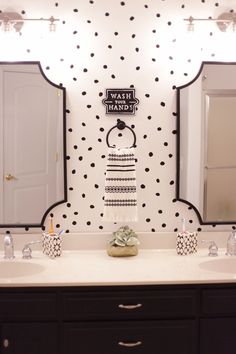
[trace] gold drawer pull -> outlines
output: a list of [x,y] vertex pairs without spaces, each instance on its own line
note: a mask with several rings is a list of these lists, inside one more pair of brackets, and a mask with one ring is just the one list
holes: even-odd
[[118,307],[123,309],[127,309],[130,310],[142,307],[142,304],[141,303],[137,303],[139,304],[129,305],[119,304]]
[[136,341],[138,342],[128,342],[130,343],[124,342],[118,342],[118,345],[125,347],[134,347],[142,345],[142,342],[140,341]]

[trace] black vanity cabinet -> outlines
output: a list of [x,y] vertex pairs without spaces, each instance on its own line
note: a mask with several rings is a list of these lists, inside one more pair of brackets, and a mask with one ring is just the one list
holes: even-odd
[[193,285],[105,286],[52,287],[0,288],[0,354],[169,354],[235,354],[236,322],[236,284],[215,284],[209,285],[199,284]]
[[12,354],[59,354],[57,343],[58,339],[58,332],[56,324],[37,323],[33,322],[31,323],[19,322],[16,323],[6,323],[1,326],[2,346],[1,353]]
[[236,352],[235,344],[236,332],[236,286],[226,287],[215,286],[202,290],[201,297],[201,307],[200,330],[200,354],[208,354],[210,353],[219,354],[225,353],[230,354],[235,354]]
[[62,293],[64,332],[64,348],[63,353],[70,354],[82,354],[86,353],[91,354],[129,354],[127,353],[142,354],[196,354],[196,327],[195,314],[197,304],[195,290],[177,289],[173,290],[169,289],[161,290],[150,289],[142,290],[135,287],[121,290],[117,289],[97,292],[81,291],[67,291]]
[[15,288],[10,289],[2,288],[0,291],[0,331],[1,339],[0,354],[59,354],[58,337],[59,331],[58,318],[57,295],[55,291],[49,292],[47,290]]

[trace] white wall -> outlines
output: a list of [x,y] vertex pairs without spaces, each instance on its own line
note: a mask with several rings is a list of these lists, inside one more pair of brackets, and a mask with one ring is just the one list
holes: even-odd
[[[0,60],[39,60],[48,78],[58,84],[63,83],[67,90],[67,111],[68,204],[58,206],[53,211],[57,227],[76,232],[86,232],[109,231],[116,229],[117,225],[104,222],[102,216],[106,145],[106,133],[116,122],[117,117],[105,115],[105,108],[102,103],[106,88],[124,88],[133,85],[140,102],[136,116],[125,116],[126,123],[134,126],[137,137],[137,175],[139,210],[139,221],[131,226],[138,231],[176,231],[180,226],[180,219],[185,216],[189,229],[196,229],[200,227],[195,213],[186,205],[179,202],[174,203],[176,170],[176,99],[174,87],[182,85],[194,78],[199,69],[202,60],[225,60],[236,61],[235,40],[217,35],[217,28],[209,29],[204,25],[204,34],[197,30],[193,38],[187,34],[183,17],[214,17],[232,8],[232,0],[221,1],[219,7],[214,0],[202,1],[168,0],[93,0],[44,0],[38,1],[22,0],[17,2],[13,0],[4,1],[0,0],[0,10],[11,7],[20,13],[24,11],[26,17],[58,17],[61,21],[55,34],[48,34],[45,28],[44,34],[34,33],[37,29],[35,24],[28,23],[24,26],[23,35],[17,38],[7,34],[0,34]],[[202,230],[212,229],[209,225]]]

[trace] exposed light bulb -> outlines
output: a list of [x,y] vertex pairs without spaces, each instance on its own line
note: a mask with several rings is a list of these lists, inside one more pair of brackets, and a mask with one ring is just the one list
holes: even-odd
[[189,32],[193,32],[194,30],[194,22],[193,24],[194,19],[191,15],[188,19],[187,29]]
[[3,24],[3,28],[4,32],[9,32],[11,29],[11,25],[9,21],[4,21]]
[[194,25],[191,21],[187,26],[187,30],[190,32],[194,32]]
[[235,32],[236,32],[236,21],[235,18],[232,24],[232,31]]
[[52,21],[49,25],[49,31],[51,32],[55,32],[56,30],[56,24],[53,22]]

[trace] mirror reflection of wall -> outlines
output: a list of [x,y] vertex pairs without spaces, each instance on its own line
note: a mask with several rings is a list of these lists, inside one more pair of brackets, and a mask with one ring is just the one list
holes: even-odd
[[0,183],[0,223],[2,228],[7,225],[24,226],[40,226],[45,213],[53,204],[61,202],[65,199],[63,126],[64,108],[64,89],[49,82],[44,76],[38,63],[0,63],[0,132],[1,140],[0,169],[3,177]]
[[197,76],[192,82],[178,88],[178,116],[180,127],[178,134],[179,142],[178,180],[177,195],[177,199],[186,202],[194,207],[202,224],[235,223],[236,217],[236,191],[235,187],[236,177],[236,144],[235,133],[236,121],[235,117],[236,105],[236,65],[233,63],[221,63],[207,62],[202,64],[201,68]]
[[204,178],[205,182],[204,197],[204,219],[209,220],[233,220],[236,216],[236,188],[234,188],[236,177],[236,140],[235,138],[236,124],[235,114],[236,110],[236,91],[227,94],[223,93],[208,95],[208,108],[206,118],[207,127],[206,152],[204,167]]

